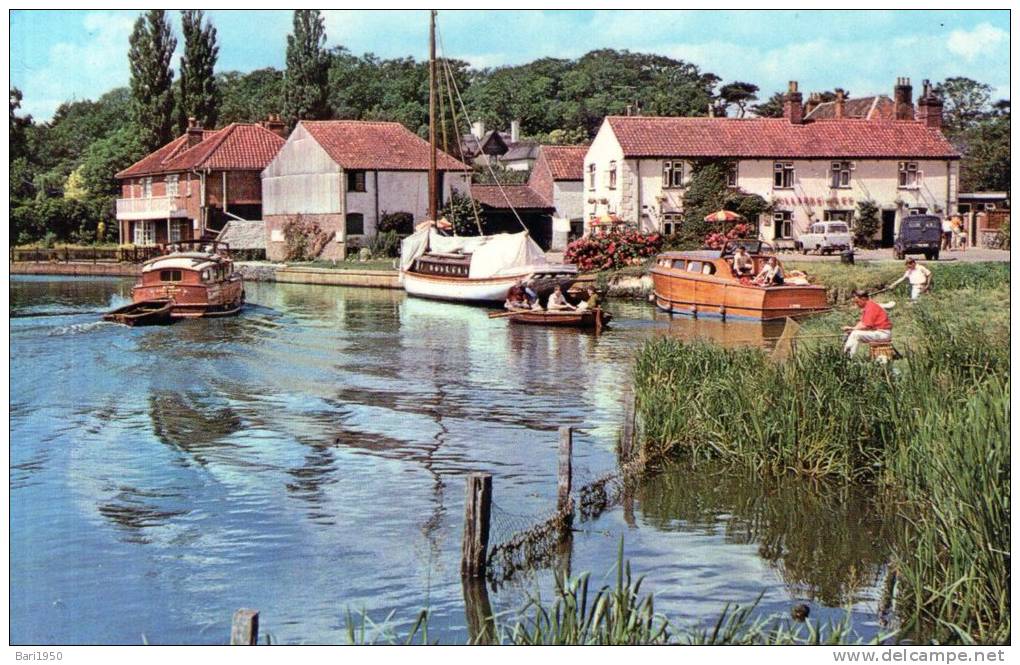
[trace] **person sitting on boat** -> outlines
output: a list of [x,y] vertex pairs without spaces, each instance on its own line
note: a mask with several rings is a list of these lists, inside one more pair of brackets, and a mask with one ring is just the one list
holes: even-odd
[[539,300],[538,294],[534,287],[534,278],[530,278],[522,283],[523,292],[531,305],[534,306]]
[[916,301],[921,293],[925,293],[930,290],[932,275],[931,271],[925,267],[916,263],[916,259],[911,258],[906,259],[906,271],[903,276],[891,283],[886,289],[892,289],[905,280],[909,281],[910,287],[910,297],[911,301]]
[[891,341],[892,333],[892,324],[884,308],[872,300],[866,291],[858,289],[852,292],[854,302],[861,310],[861,319],[853,326],[844,326],[843,331],[848,334],[843,350],[853,357],[862,342],[886,342]]
[[576,308],[579,311],[593,310],[599,307],[599,299],[594,287],[588,286],[585,291],[587,298],[586,300],[578,304]]
[[523,282],[519,281],[509,289],[505,303],[505,308],[509,310],[524,309],[528,309],[532,306],[524,290]]
[[734,273],[737,278],[753,276],[754,267],[752,258],[743,245],[739,245],[736,249],[733,256],[732,263]]
[[760,286],[778,286],[784,284],[783,271],[775,256],[769,257],[765,265],[752,282]]
[[561,285],[557,285],[552,293],[549,297],[547,304],[547,311],[555,311],[574,310],[577,308],[567,301],[563,293]]

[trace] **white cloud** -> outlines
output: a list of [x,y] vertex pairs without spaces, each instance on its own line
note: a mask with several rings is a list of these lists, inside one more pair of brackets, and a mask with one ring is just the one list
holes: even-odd
[[1003,43],[1008,45],[1009,39],[1008,33],[987,23],[980,23],[972,31],[960,30],[953,30],[950,34],[947,44],[949,51],[967,60],[971,61],[980,56],[993,53]]

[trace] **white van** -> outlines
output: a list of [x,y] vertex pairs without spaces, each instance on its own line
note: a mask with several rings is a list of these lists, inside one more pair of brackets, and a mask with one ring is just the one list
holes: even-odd
[[808,232],[800,235],[797,242],[798,248],[805,254],[813,250],[821,254],[829,254],[846,250],[852,250],[852,238],[848,224],[844,222],[818,222],[811,225]]

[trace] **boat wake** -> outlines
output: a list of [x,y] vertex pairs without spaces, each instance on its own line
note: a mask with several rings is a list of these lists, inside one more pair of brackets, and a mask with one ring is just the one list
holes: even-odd
[[102,321],[94,321],[86,323],[79,323],[55,328],[49,332],[50,336],[74,335],[79,334],[88,333],[98,329],[120,325],[112,322]]

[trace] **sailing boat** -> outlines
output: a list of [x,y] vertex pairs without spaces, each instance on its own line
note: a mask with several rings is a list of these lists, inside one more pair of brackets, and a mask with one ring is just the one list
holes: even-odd
[[450,224],[444,220],[437,222],[436,131],[436,82],[435,9],[430,14],[430,86],[429,109],[430,166],[428,183],[429,221],[420,225],[415,233],[402,241],[400,262],[401,280],[407,294],[419,297],[480,304],[503,302],[510,287],[519,281],[531,278],[540,278],[544,281],[562,281],[565,289],[576,277],[577,266],[550,264],[541,249],[530,236],[526,228],[523,232],[472,236],[444,236],[439,231],[440,226]]

